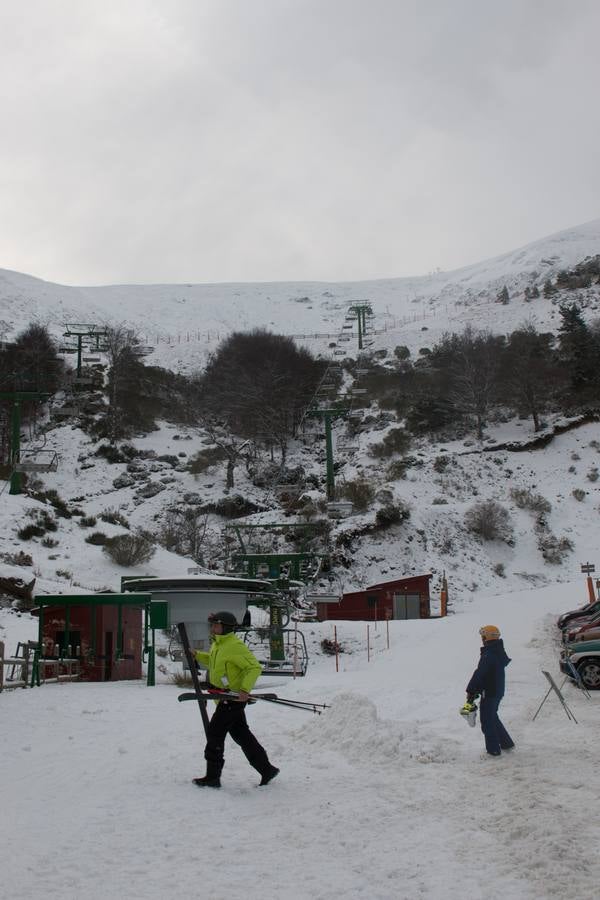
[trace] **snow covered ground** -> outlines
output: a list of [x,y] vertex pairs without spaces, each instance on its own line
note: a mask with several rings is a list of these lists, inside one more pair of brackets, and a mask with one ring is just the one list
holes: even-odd
[[[574,686],[565,686],[565,696],[579,724],[569,721],[554,694],[548,699],[534,723],[532,718],[548,687],[540,670],[548,669],[560,684],[554,614],[587,600],[584,576],[574,582],[503,595],[482,595],[447,619],[390,623],[390,649],[383,623],[371,635],[371,662],[367,661],[365,623],[338,623],[338,638],[345,648],[338,674],[333,659],[318,652],[320,638],[333,636],[331,623],[303,625],[313,655],[306,678],[277,683],[278,694],[332,704],[321,716],[266,704],[255,704],[247,715],[282,775],[266,788],[256,789],[257,777],[235,745],[228,741],[222,790],[197,789],[190,779],[203,772],[201,720],[195,703],[177,704],[178,687],[164,682],[151,689],[140,683],[43,685],[40,689],[6,691],[0,696],[3,846],[0,893],[15,900],[41,896],[49,900],[104,900],[108,897],[155,900],[186,895],[232,900],[270,896],[302,900],[331,900],[342,897],[374,900],[468,898],[524,900],[565,897],[591,900],[600,894],[599,821],[593,804],[598,790],[597,744],[600,693],[587,699]],[[457,713],[479,654],[478,626],[498,623],[512,660],[501,714],[518,747],[498,759],[484,757],[480,730],[468,728]],[[8,646],[36,630],[30,617],[1,609],[0,622]]]

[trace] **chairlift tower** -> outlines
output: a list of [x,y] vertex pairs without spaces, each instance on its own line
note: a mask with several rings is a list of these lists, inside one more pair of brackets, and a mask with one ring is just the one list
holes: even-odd
[[[299,529],[307,538],[316,528],[315,522],[289,522],[237,523],[225,526],[225,532],[233,532],[237,537],[241,551],[230,555],[230,565],[244,569],[237,577],[263,578],[271,581],[274,593],[266,596],[269,612],[268,642],[270,659],[268,667],[263,669],[263,674],[296,674],[296,664],[292,668],[286,667],[286,653],[284,638],[289,635],[288,625],[292,606],[291,596],[293,591],[303,587],[313,572],[319,571],[325,564],[329,565],[330,553],[316,553],[305,548],[303,540],[301,552],[278,553],[274,552],[249,552],[242,533],[252,534],[260,529],[269,533]],[[304,662],[297,674],[305,675],[307,654],[304,646]]]
[[[22,473],[24,469],[19,468],[20,462],[21,418],[21,402],[26,401],[39,401],[46,400],[51,396],[50,392],[34,391],[0,391],[0,399],[5,399],[11,401],[11,440],[9,461],[11,470],[9,495],[22,494]],[[41,464],[35,468],[47,470],[49,466]],[[35,464],[31,462],[27,468],[32,469]]]
[[77,352],[76,378],[81,378],[82,370],[82,355],[84,349],[91,349],[99,352],[105,349],[105,345],[101,342],[107,337],[107,330],[96,325],[87,323],[65,323],[66,330],[63,334],[64,337],[77,339],[76,346],[68,346],[62,348],[62,352]]
[[349,321],[354,319],[357,323],[358,337],[358,350],[363,350],[365,346],[365,339],[367,331],[367,319],[373,317],[373,311],[370,301],[360,301],[352,304],[348,309],[346,319]]
[[337,418],[344,417],[348,414],[349,410],[346,406],[332,406],[324,408],[319,408],[315,407],[308,410],[307,415],[313,417],[317,417],[323,420],[325,431],[326,453],[326,492],[328,501],[335,501],[335,481],[332,434],[332,421]]

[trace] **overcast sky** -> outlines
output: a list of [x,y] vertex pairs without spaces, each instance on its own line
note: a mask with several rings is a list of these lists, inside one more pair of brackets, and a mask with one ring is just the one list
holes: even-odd
[[0,266],[68,284],[290,280],[349,280],[419,274],[480,261],[552,233],[600,217],[600,2],[594,0],[280,0],[0,0]]

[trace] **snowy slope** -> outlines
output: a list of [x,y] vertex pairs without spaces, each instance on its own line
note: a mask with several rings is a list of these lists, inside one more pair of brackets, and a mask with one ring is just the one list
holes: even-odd
[[[348,458],[339,476],[348,481],[363,475],[376,487],[390,490],[412,510],[408,524],[353,543],[349,557],[352,566],[342,573],[347,590],[402,574],[433,572],[436,593],[444,570],[450,579],[452,600],[460,604],[478,590],[498,592],[573,578],[581,561],[594,556],[600,481],[591,480],[600,462],[593,423],[566,433],[541,450],[517,453],[493,448],[509,440],[525,442],[532,435],[529,421],[489,424],[484,452],[470,441],[417,441],[411,452],[419,458],[419,467],[408,470],[406,479],[388,483],[382,465],[368,454],[370,444],[382,438],[382,432],[360,434],[358,451]],[[453,273],[438,273],[427,278],[335,285],[314,284],[134,286],[70,289],[9,272],[0,273],[0,313],[6,333],[14,333],[34,317],[46,322],[60,335],[65,320],[126,320],[141,327],[155,350],[151,360],[178,369],[195,368],[230,329],[262,326],[289,333],[330,335],[306,340],[313,350],[330,353],[331,336],[338,335],[349,300],[372,298],[375,314],[375,349],[407,343],[415,355],[421,345],[430,344],[446,329],[461,330],[466,324],[508,331],[526,318],[551,327],[557,307],[544,297],[526,304],[521,292],[535,277],[541,286],[547,275],[600,251],[600,219],[503,256]],[[59,452],[60,470],[43,476],[44,485],[92,517],[117,507],[135,527],[159,531],[168,508],[179,506],[185,494],[197,494],[203,504],[224,496],[223,467],[217,465],[198,477],[153,459],[143,463],[143,480],[116,490],[112,482],[126,471],[125,464],[111,465],[95,455],[96,447],[82,431],[66,423],[47,432],[45,448]],[[76,519],[60,521],[59,547],[46,549],[39,541],[26,542],[22,548],[31,554],[38,577],[65,585],[75,582],[93,590],[117,583],[121,574],[100,549],[84,542],[93,529],[112,535],[123,529],[99,521],[97,527],[83,530]],[[464,531],[463,518],[467,508],[479,499],[496,499],[510,510],[515,532],[513,545],[479,542]],[[549,532],[574,544],[561,565],[543,562],[533,514],[517,508],[510,494],[513,487],[527,488],[546,497],[553,507],[546,520]],[[204,446],[202,430],[166,427],[134,442],[139,448],[186,459]],[[5,489],[0,506],[4,553],[14,553],[22,545],[15,533],[40,504],[25,497],[9,497]],[[241,465],[236,472],[236,492],[271,510],[255,520],[280,520],[281,512],[273,494],[254,488]],[[291,446],[290,463],[301,463],[307,473],[323,478],[323,447]],[[160,549],[143,570],[152,574],[184,572],[195,563]],[[372,512],[335,526],[333,534],[371,519]],[[500,287],[507,283],[512,301],[506,305],[495,302]],[[598,285],[591,287],[587,315],[593,316],[598,300]],[[154,498],[140,497],[140,488],[149,482],[161,490]],[[443,474],[436,469],[436,459],[442,454],[453,460]],[[224,522],[211,521],[215,543]],[[343,425],[335,424],[336,440],[343,436]],[[584,491],[578,501],[572,491]]]
[[[376,316],[374,326],[379,331],[374,348],[389,348],[403,342],[414,351],[447,330],[462,330],[466,323],[475,319],[478,327],[509,332],[526,318],[540,325],[549,326],[555,311],[550,303],[542,299],[528,305],[521,296],[526,286],[542,285],[546,278],[600,251],[600,218],[587,224],[556,234],[508,254],[449,273],[439,272],[429,276],[361,282],[329,283],[279,283],[192,285],[122,285],[99,287],[71,287],[52,284],[17,273],[0,270],[0,333],[9,337],[33,320],[46,324],[59,336],[65,322],[125,323],[135,328],[155,351],[152,358],[157,364],[183,371],[201,366],[218,340],[234,329],[245,330],[261,326],[287,335],[338,334],[349,302],[371,299]],[[514,299],[507,307],[495,304],[496,296],[505,283]],[[314,352],[326,352],[330,338],[306,338]],[[420,333],[424,325],[430,330],[425,341]]]

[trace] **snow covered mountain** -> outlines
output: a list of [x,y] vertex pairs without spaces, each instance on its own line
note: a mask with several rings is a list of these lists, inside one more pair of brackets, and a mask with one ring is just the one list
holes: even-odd
[[[401,342],[413,350],[421,346],[423,325],[429,330],[428,343],[447,330],[461,331],[467,322],[499,332],[508,332],[527,318],[539,327],[550,327],[557,311],[548,302],[524,303],[524,288],[537,285],[540,290],[548,277],[600,252],[600,218],[584,225],[556,234],[496,258],[451,272],[437,272],[428,276],[360,282],[325,283],[319,282],[194,285],[118,285],[99,287],[77,287],[57,285],[17,273],[0,269],[0,335],[8,338],[31,320],[47,325],[57,335],[62,334],[64,322],[102,322],[131,324],[154,349],[153,363],[184,372],[201,366],[217,341],[233,330],[248,330],[258,326],[289,335],[338,334],[348,303],[369,299],[375,312],[375,349],[389,348]],[[326,352],[329,338],[303,338],[315,352]],[[498,293],[506,285],[513,302],[501,306],[495,303]]]
[[[506,333],[526,321],[551,330],[557,322],[557,305],[542,295],[528,303],[523,291],[534,284],[541,290],[546,279],[600,252],[600,218],[478,265],[422,278],[334,284],[317,283],[63,287],[7,271],[0,272],[0,328],[8,339],[33,320],[48,325],[52,332],[61,336],[66,322],[130,323],[154,349],[151,362],[179,371],[194,371],[229,331],[261,327],[292,335],[326,357],[339,337],[348,303],[369,299],[374,310],[372,351],[390,351],[401,343],[415,354],[447,331],[462,331],[466,324]],[[389,483],[382,465],[367,450],[382,435],[362,431],[356,452],[343,463],[344,479],[365,478],[411,508],[411,519],[403,525],[355,540],[344,577],[347,590],[402,574],[432,572],[434,592],[444,571],[449,576],[453,601],[467,600],[478,590],[503,591],[572,578],[582,560],[593,557],[600,494],[594,476],[598,463],[597,426],[591,423],[558,436],[544,449],[515,452],[500,446],[532,437],[530,423],[517,420],[489,426],[485,447],[468,440],[416,443],[417,464],[405,478]],[[184,468],[186,459],[201,447],[205,436],[197,430],[165,426],[133,443],[149,455],[127,479],[125,463],[112,465],[95,454],[95,445],[74,423],[48,429],[44,445],[60,454],[59,471],[44,475],[44,485],[96,518],[108,509],[119,509],[132,525],[154,531],[162,526],[167,510],[187,502],[213,503],[224,496],[223,470],[215,467],[196,477]],[[8,567],[18,547],[31,555],[40,587],[49,578],[52,591],[78,582],[90,590],[116,584],[121,573],[100,550],[84,541],[87,532],[73,519],[61,521],[60,547],[47,548],[37,541],[21,542],[16,533],[40,505],[36,500],[3,492],[0,513],[2,558]],[[494,499],[509,508],[515,531],[514,543],[480,542],[464,530],[463,516],[474,501]],[[255,518],[282,517],[274,492],[258,489],[239,467],[235,490],[266,511]],[[535,531],[532,513],[516,505],[510,491],[516,487],[544,496],[551,505],[544,534]],[[192,562],[160,548],[143,570],[150,573],[184,573]],[[308,474],[323,478],[323,447],[292,447],[289,463],[300,462]],[[547,541],[573,545],[560,562],[548,563],[544,555]],[[343,530],[360,530],[370,517],[364,513],[334,526],[334,538]],[[595,284],[585,292],[589,316],[599,307],[600,288]],[[506,285],[511,301],[498,304],[498,292]],[[443,471],[437,461],[442,454],[452,462]],[[160,456],[181,458],[180,466],[160,460]],[[212,524],[217,532],[224,523],[215,516]],[[111,535],[119,527],[99,523]]]

